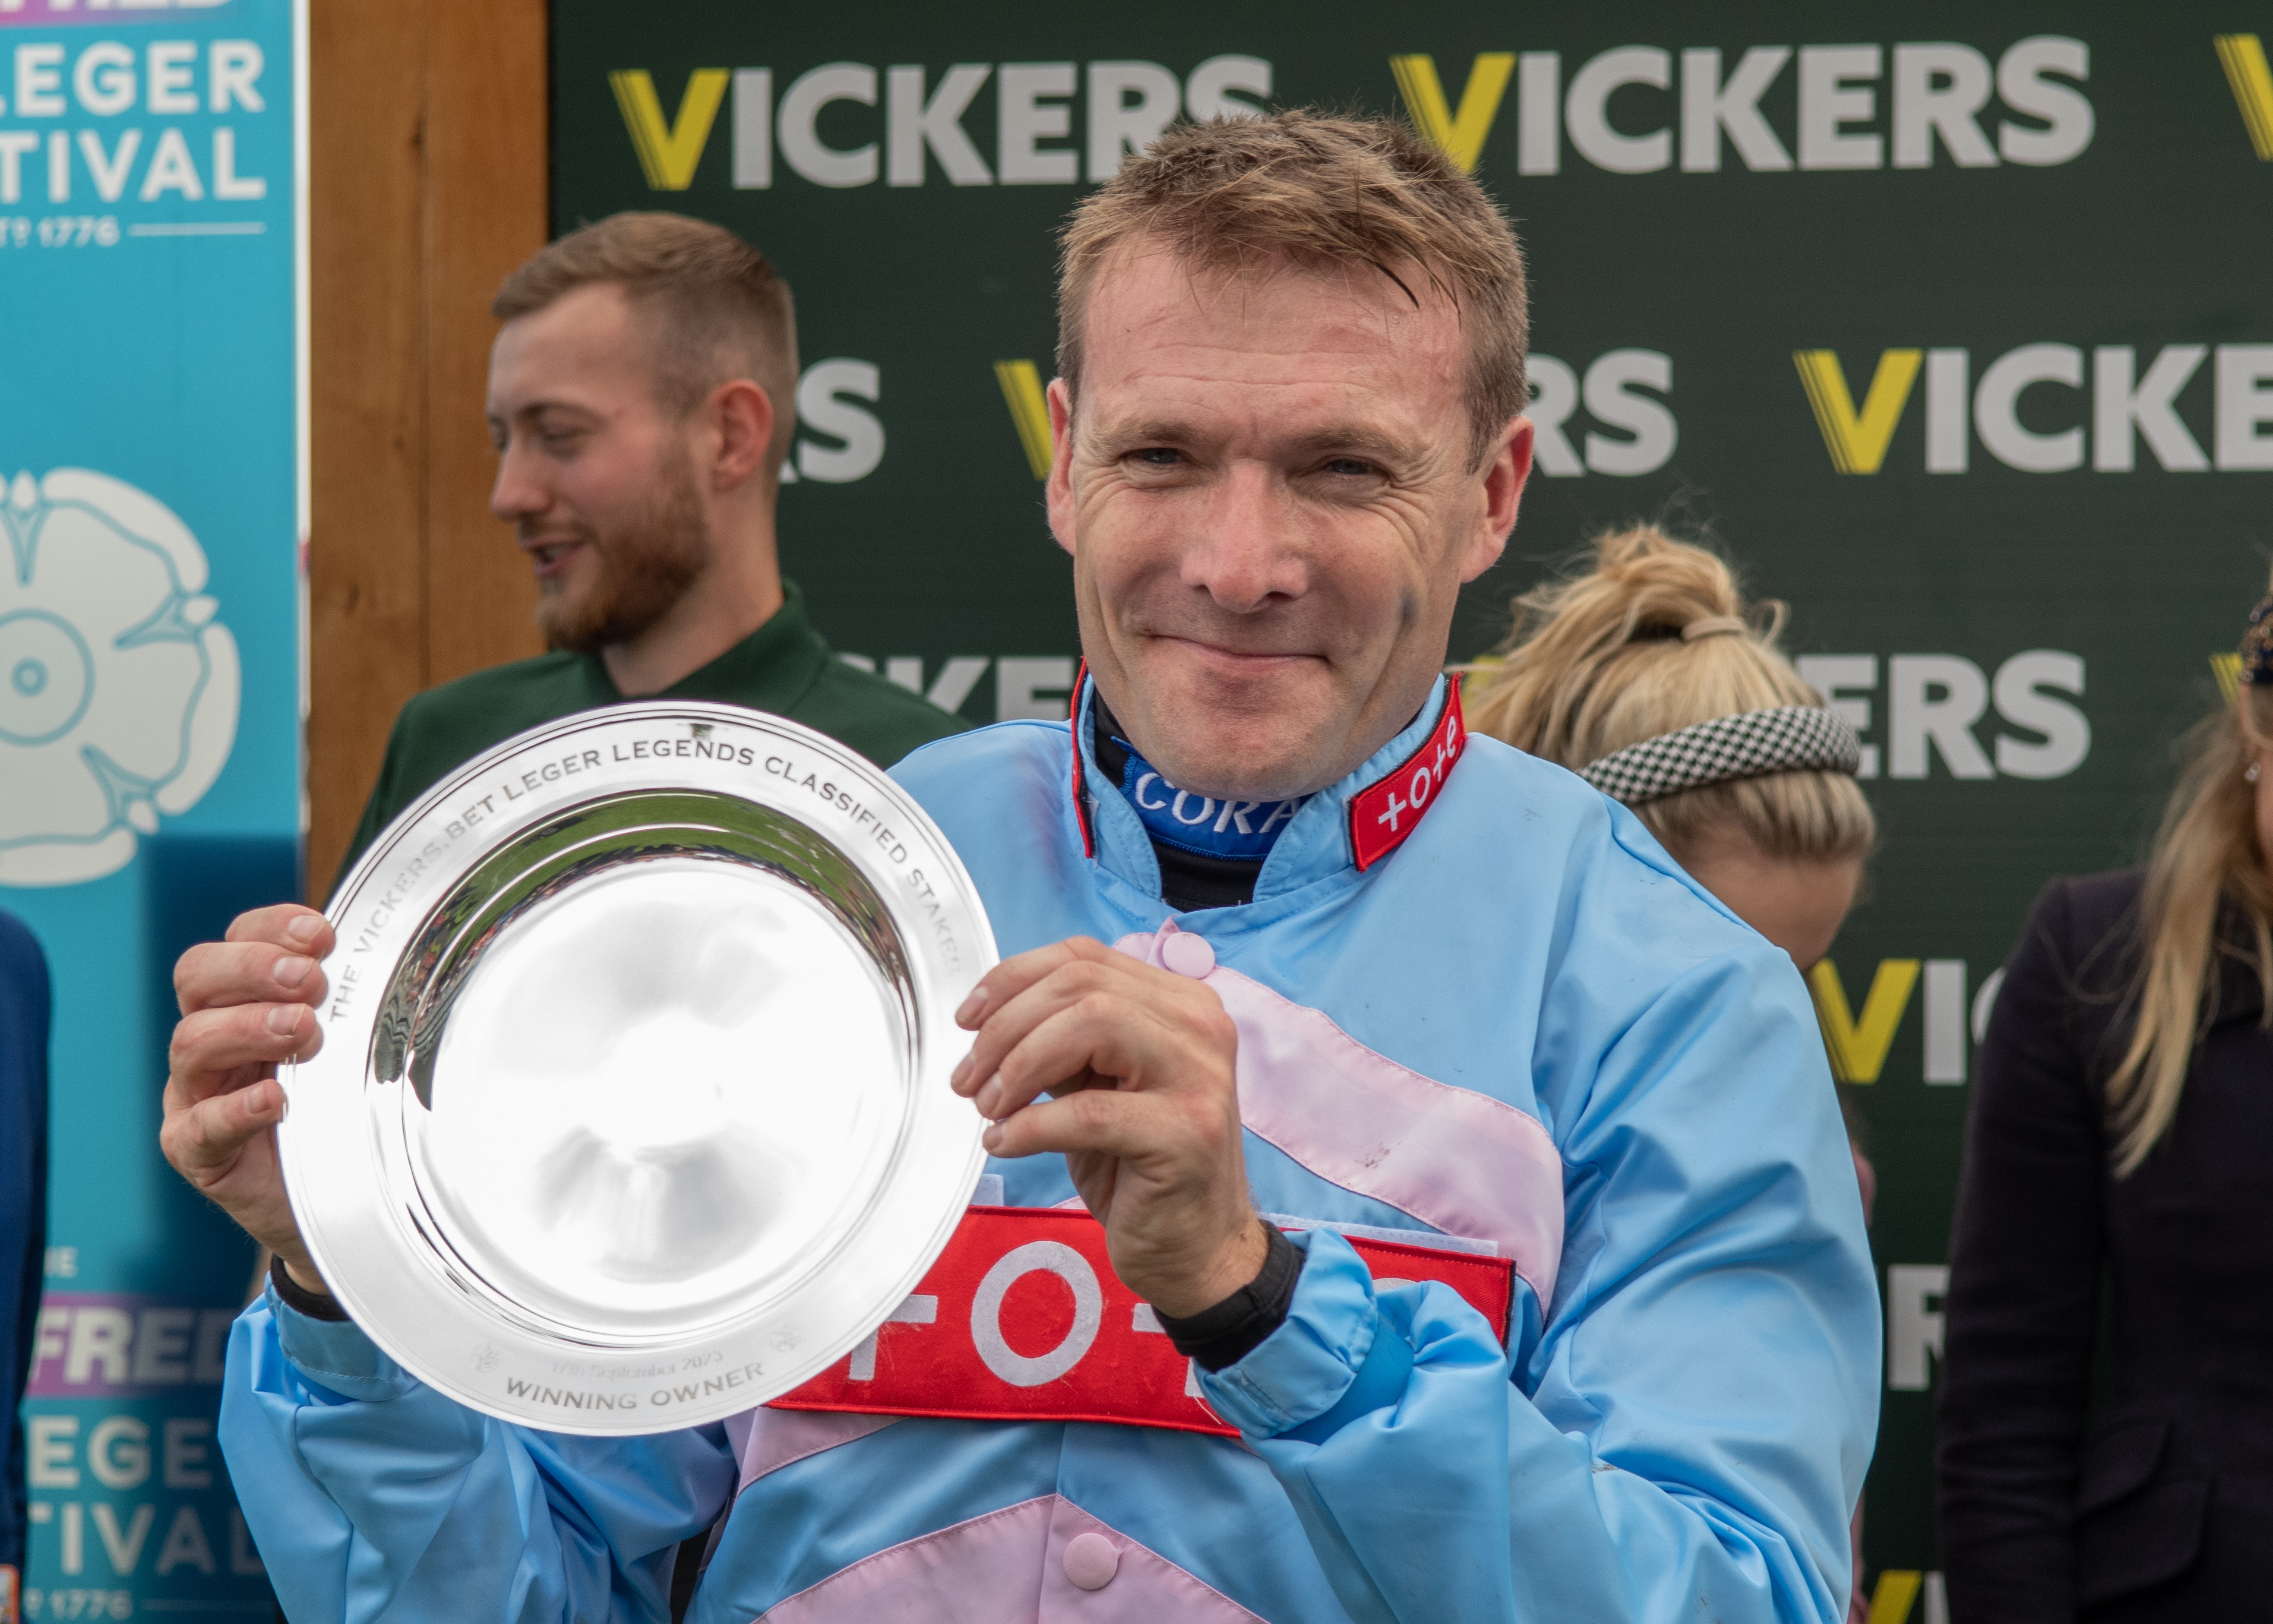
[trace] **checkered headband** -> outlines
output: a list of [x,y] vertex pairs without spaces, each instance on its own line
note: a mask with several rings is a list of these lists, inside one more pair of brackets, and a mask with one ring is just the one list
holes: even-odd
[[1612,798],[1630,806],[1713,783],[1797,771],[1827,771],[1853,774],[1860,763],[1860,744],[1851,726],[1839,715],[1821,706],[1784,706],[1729,715],[1647,739],[1600,758],[1582,770],[1581,776]]

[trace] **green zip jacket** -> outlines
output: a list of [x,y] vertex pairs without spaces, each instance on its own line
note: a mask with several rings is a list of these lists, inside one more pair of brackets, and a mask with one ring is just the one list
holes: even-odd
[[[886,768],[920,745],[963,730],[967,724],[886,680],[843,663],[808,622],[799,587],[785,581],[784,605],[759,628],[716,658],[651,698],[718,701],[777,714],[835,737]],[[343,877],[371,840],[424,791],[481,752],[527,729],[581,711],[626,702],[598,655],[556,652],[478,672],[413,696],[398,714],[374,787],[339,873]]]

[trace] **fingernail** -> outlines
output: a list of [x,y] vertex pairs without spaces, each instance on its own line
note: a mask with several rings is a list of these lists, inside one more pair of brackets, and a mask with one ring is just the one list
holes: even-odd
[[276,962],[273,971],[274,977],[282,987],[296,988],[301,984],[316,966],[316,961],[311,958],[296,956],[281,959]]
[[279,1005],[271,1009],[266,1019],[266,1025],[268,1030],[279,1036],[290,1036],[296,1031],[301,1013],[301,1005]]
[[294,941],[304,944],[313,941],[324,923],[322,916],[315,914],[304,914],[294,918],[286,927],[286,935]]
[[964,1092],[964,1085],[969,1079],[971,1067],[971,1056],[967,1053],[956,1064],[950,1075],[950,1087],[959,1094]]
[[976,1025],[988,1001],[987,990],[983,986],[974,989],[959,1008],[955,1018],[956,1024],[968,1028]]
[[999,1148],[1002,1137],[1002,1128],[1000,1123],[990,1123],[982,1134],[982,1147],[992,1153]]
[[978,1107],[983,1114],[991,1117],[996,1115],[996,1108],[1001,1092],[998,1085],[991,1078],[982,1087],[975,1091],[972,1097],[974,1105]]

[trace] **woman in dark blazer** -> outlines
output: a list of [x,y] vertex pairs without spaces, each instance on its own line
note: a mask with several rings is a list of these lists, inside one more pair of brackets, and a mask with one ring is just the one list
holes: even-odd
[[1980,1056],[1953,1244],[1939,1403],[1939,1509],[1941,1550],[1953,1624],[2273,1620],[2273,1034],[2267,1030],[2273,887],[2265,854],[2273,844],[2273,597],[2251,616],[2239,702],[2198,729],[2149,866],[2048,884],[2010,959]]

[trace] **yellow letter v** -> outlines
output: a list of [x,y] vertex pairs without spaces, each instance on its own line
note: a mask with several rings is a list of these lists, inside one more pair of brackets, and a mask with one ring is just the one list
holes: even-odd
[[1462,94],[1457,117],[1451,111],[1431,55],[1402,55],[1391,57],[1391,65],[1409,113],[1423,136],[1465,171],[1474,169],[1494,123],[1516,59],[1512,52],[1477,54]]
[[699,69],[690,74],[675,124],[666,124],[650,74],[644,69],[612,71],[609,79],[650,189],[681,192],[689,188],[731,75],[724,69]]
[[1794,359],[1835,469],[1842,474],[1875,474],[1879,469],[1922,362],[1922,351],[1916,349],[1887,350],[1881,354],[1860,413],[1857,413],[1835,351],[1825,350],[1795,351]]
[[1888,959],[1879,962],[1858,1021],[1853,1015],[1835,966],[1827,957],[1814,966],[1808,976],[1835,1080],[1849,1084],[1870,1084],[1877,1081],[1921,970],[1917,959]]

